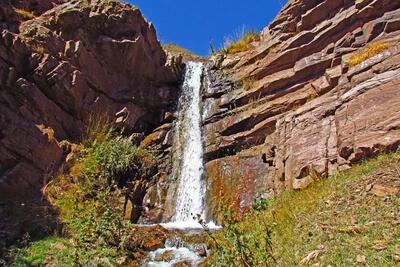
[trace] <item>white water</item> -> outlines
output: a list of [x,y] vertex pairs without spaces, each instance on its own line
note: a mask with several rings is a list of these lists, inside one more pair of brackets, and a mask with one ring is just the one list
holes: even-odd
[[[177,195],[175,206],[175,213],[170,222],[161,224],[164,228],[171,229],[189,230],[194,229],[201,229],[204,227],[199,223],[199,219],[205,222],[205,203],[206,187],[203,179],[203,149],[201,129],[201,109],[200,105],[201,101],[200,93],[202,80],[203,67],[202,63],[189,62],[186,67],[185,78],[182,88],[182,93],[179,103],[179,113],[175,129],[176,129],[174,138],[175,154],[173,166],[173,175],[178,181]],[[167,242],[163,248],[149,253],[148,261],[145,266],[152,267],[169,267],[183,261],[190,262],[192,266],[197,266],[205,258],[200,257],[189,247],[179,246],[175,244],[170,244]],[[220,227],[211,222],[207,223],[207,228],[212,229],[219,229]]]
[[[184,247],[176,248],[178,247],[165,247],[167,248],[159,249],[149,253],[149,259],[151,260],[147,265],[147,267],[170,267],[180,262],[191,262],[192,266],[196,266],[205,259],[199,256],[188,248]],[[163,256],[167,255],[170,257]]]
[[185,79],[182,88],[179,106],[180,107],[178,120],[176,126],[176,132],[175,141],[179,142],[180,148],[179,158],[175,159],[179,162],[174,167],[174,175],[176,175],[179,181],[175,206],[175,213],[170,223],[163,225],[169,228],[199,228],[198,219],[204,219],[204,198],[206,191],[205,186],[202,180],[203,168],[203,150],[201,128],[200,92],[202,79],[203,65],[202,63],[189,62],[186,67]]

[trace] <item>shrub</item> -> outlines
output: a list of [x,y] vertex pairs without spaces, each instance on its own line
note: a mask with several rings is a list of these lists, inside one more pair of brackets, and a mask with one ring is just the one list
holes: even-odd
[[153,165],[153,158],[151,154],[142,148],[133,146],[129,140],[117,134],[104,118],[91,117],[89,121],[87,130],[83,137],[81,149],[76,156],[68,173],[60,175],[52,180],[46,187],[46,193],[50,202],[58,209],[61,222],[64,226],[65,238],[52,237],[31,243],[28,247],[13,250],[10,256],[13,266],[40,266],[50,264],[57,266],[84,266],[91,265],[96,266],[113,265],[119,257],[129,257],[132,251],[127,252],[127,243],[130,237],[133,227],[132,223],[123,220],[124,201],[128,190],[124,185],[126,177],[133,178],[146,176],[147,167]]
[[20,19],[24,21],[30,20],[36,17],[33,13],[33,12],[27,10],[16,8],[13,10],[15,11],[19,18]]
[[129,237],[130,225],[122,219],[124,193],[120,187],[121,183],[121,177],[131,174],[132,178],[143,173],[146,164],[152,161],[151,155],[143,149],[132,145],[128,139],[115,134],[111,126],[101,120],[92,120],[88,128],[80,155],[75,161],[69,175],[60,175],[48,187],[48,196],[59,210],[61,219],[79,249],[78,260],[81,264],[86,264],[94,259],[100,260],[104,258],[114,258],[125,250],[125,239]]
[[271,200],[269,199],[267,199],[260,197],[254,200],[253,206],[253,210],[258,211],[264,211],[270,206],[271,202]]
[[357,52],[351,56],[347,59],[347,64],[351,67],[353,67],[376,55],[383,51],[388,49],[389,47],[390,46],[386,43],[380,42],[376,42],[374,43],[368,44],[365,48],[360,51]]
[[246,32],[243,31],[242,34],[238,35],[238,37],[234,38],[226,38],[224,51],[228,54],[235,54],[241,52],[248,51],[251,47],[251,43],[260,40],[260,34],[253,30]]

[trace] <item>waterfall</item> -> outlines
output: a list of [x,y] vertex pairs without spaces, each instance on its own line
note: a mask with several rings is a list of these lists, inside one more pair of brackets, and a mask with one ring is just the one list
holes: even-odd
[[[200,92],[202,83],[203,63],[188,62],[186,66],[185,78],[182,87],[182,93],[179,102],[179,111],[177,120],[175,125],[174,146],[174,153],[172,171],[172,176],[177,179],[178,185],[176,193],[175,206],[175,211],[173,216],[171,222],[161,224],[164,228],[177,229],[188,231],[201,229],[202,225],[199,223],[199,219],[205,220],[205,204],[206,186],[203,177],[203,151],[201,121],[202,121],[201,110],[201,101]],[[199,256],[193,246],[180,244],[171,243],[167,240],[165,247],[150,253],[144,266],[153,267],[170,267],[183,262],[190,262],[192,266],[197,266],[205,259]],[[210,229],[220,229],[213,222],[209,222],[206,226]]]
[[202,178],[203,172],[203,150],[201,124],[201,109],[200,105],[201,101],[200,93],[201,87],[203,68],[203,64],[195,62],[188,62],[186,66],[185,77],[179,102],[179,111],[175,129],[174,143],[175,151],[172,176],[178,181],[178,186],[176,194],[175,209],[174,215],[171,222],[163,225],[172,228],[196,228],[200,227],[197,217],[204,219],[204,199],[206,191],[205,185]]
[[204,206],[205,186],[202,180],[203,168],[203,151],[201,127],[200,93],[203,68],[203,63],[188,62],[186,69],[185,78],[182,88],[182,94],[180,100],[180,109],[177,125],[177,134],[182,142],[182,149],[180,157],[179,172],[179,185],[177,193],[175,212],[173,219],[174,222],[191,223],[195,222],[194,216],[204,216]]
[[[160,224],[166,228],[183,229],[197,229],[202,227],[199,222],[200,219],[205,222],[205,204],[206,186],[203,177],[203,154],[202,133],[201,124],[202,120],[201,107],[201,92],[203,68],[203,64],[196,62],[187,62],[186,68],[185,77],[179,102],[178,116],[175,127],[174,146],[174,153],[172,171],[172,176],[177,180],[178,184],[175,201],[175,210],[171,222]],[[216,229],[220,228],[211,221],[206,224],[208,228]]]

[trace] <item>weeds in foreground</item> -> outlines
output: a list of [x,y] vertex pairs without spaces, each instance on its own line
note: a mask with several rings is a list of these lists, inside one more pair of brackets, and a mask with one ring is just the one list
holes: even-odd
[[[273,250],[271,240],[271,236],[272,232],[270,227],[262,220],[258,221],[258,224],[253,225],[253,229],[258,231],[248,231],[248,229],[244,228],[239,216],[232,211],[227,204],[222,204],[219,213],[223,218],[224,224],[223,234],[217,233],[215,234],[208,232],[209,240],[214,251],[211,259],[207,262],[208,266],[244,266],[248,267],[253,266],[261,266],[265,267],[272,266],[276,263],[276,261],[273,255]],[[255,204],[258,208],[263,209],[267,205],[265,201],[260,200]]]
[[353,67],[376,55],[383,51],[388,49],[389,47],[390,46],[386,43],[382,42],[374,42],[376,43],[371,43],[366,46],[365,48],[360,51],[357,52],[348,58],[347,63],[350,67]]
[[145,175],[146,165],[152,162],[152,157],[146,150],[133,146],[129,140],[115,133],[112,127],[101,119],[92,119],[82,141],[83,147],[72,163],[70,170],[67,174],[62,174],[52,180],[48,185],[46,191],[49,200],[58,210],[60,214],[60,219],[64,226],[65,238],[59,238],[53,237],[32,243],[29,247],[13,251],[13,266],[25,266],[53,264],[57,266],[96,265],[102,266],[115,264],[115,260],[119,257],[129,255],[126,246],[132,227],[131,223],[123,220],[123,211],[125,195],[123,187],[121,187],[124,177],[138,177]]
[[[400,186],[400,176],[396,171],[400,163],[400,152],[383,155],[354,167],[333,177],[319,181],[303,191],[285,192],[280,196],[266,203],[261,202],[256,204],[257,209],[240,221],[227,221],[223,231],[213,234],[211,241],[215,248],[208,266],[268,266],[293,266],[319,264],[319,266],[353,266],[361,261],[370,266],[395,266],[400,258],[400,226],[395,218],[400,212],[400,197],[395,195],[388,197],[378,197],[369,191],[374,184],[386,182]],[[262,259],[265,263],[258,263]]]

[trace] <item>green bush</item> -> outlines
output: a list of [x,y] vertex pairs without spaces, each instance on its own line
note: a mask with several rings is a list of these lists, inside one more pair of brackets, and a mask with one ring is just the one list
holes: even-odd
[[260,197],[255,199],[253,205],[253,210],[258,211],[265,211],[271,204],[271,200]]
[[[63,225],[67,242],[53,237],[46,240],[31,243],[29,247],[14,251],[12,256],[15,266],[45,265],[46,262],[57,266],[96,265],[101,266],[111,264],[119,257],[129,255],[126,245],[133,227],[132,223],[123,220],[123,211],[126,194],[124,184],[131,182],[122,180],[126,178],[144,177],[147,173],[148,167],[152,165],[153,159],[150,153],[139,147],[133,146],[130,140],[115,133],[111,126],[106,123],[97,123],[94,119],[87,132],[67,174],[62,174],[52,180],[46,188],[46,193],[50,202],[58,209],[60,221]],[[67,249],[57,250],[54,242],[62,243]]]

